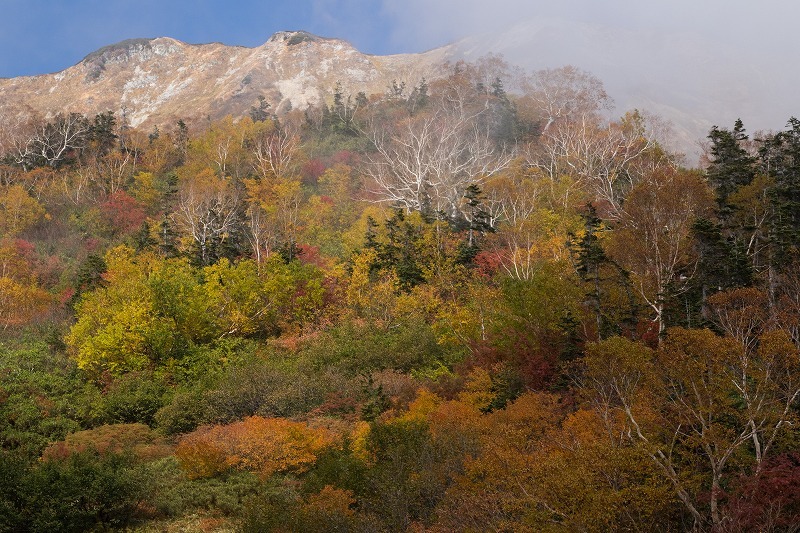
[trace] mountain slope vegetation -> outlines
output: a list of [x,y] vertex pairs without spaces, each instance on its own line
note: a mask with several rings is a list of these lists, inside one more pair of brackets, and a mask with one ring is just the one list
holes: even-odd
[[[139,127],[113,111],[64,113],[0,124],[0,528],[8,531],[173,530],[222,531],[792,531],[799,518],[797,404],[800,387],[798,200],[800,121],[759,139],[750,139],[742,123],[711,129],[707,169],[687,169],[666,147],[658,119],[634,110],[609,121],[608,96],[597,78],[572,66],[525,74],[522,93],[505,91],[513,70],[496,57],[441,66],[437,77],[394,80],[379,90],[332,84],[330,99],[281,113],[265,95],[248,95],[246,111],[199,123],[177,118],[168,125]],[[86,59],[110,63],[131,44]]]

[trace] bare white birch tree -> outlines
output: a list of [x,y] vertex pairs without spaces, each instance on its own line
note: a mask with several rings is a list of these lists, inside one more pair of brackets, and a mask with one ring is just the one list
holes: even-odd
[[463,216],[460,210],[461,200],[467,187],[474,183],[481,186],[485,179],[506,167],[512,158],[510,151],[499,149],[481,123],[481,118],[489,111],[488,101],[475,102],[474,94],[463,84],[454,82],[442,90],[426,112],[405,118],[395,125],[373,121],[368,125],[366,133],[374,145],[375,153],[367,157],[366,173],[372,183],[370,191],[378,201],[392,203],[411,211],[425,211],[442,212],[451,217]]
[[237,210],[240,202],[238,190],[230,183],[230,178],[218,178],[210,168],[191,179],[184,180],[179,190],[176,210],[173,216],[177,225],[197,246],[199,258],[202,264],[208,264],[212,258],[214,244],[224,240],[237,221]]
[[253,169],[262,179],[277,178],[283,178],[295,167],[300,151],[300,137],[296,127],[293,122],[279,123],[271,120],[263,123],[257,123],[254,128],[254,134],[250,141],[253,158]]
[[37,120],[32,125],[30,135],[26,138],[17,136],[14,140],[14,149],[10,155],[15,163],[28,170],[37,165],[46,165],[54,168],[65,159],[71,152],[82,149],[86,144],[90,131],[90,123],[83,115],[75,113],[59,114],[51,121]]

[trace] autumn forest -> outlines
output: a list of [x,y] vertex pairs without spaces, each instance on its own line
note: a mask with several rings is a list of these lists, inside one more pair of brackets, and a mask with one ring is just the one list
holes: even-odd
[[249,114],[216,121],[179,117],[157,127],[131,127],[124,112],[0,117],[0,531],[426,531],[637,531],[790,532],[800,524],[800,119],[771,132],[748,132],[740,121],[710,130],[699,170],[671,150],[669,124],[636,109],[617,116],[600,80],[574,67],[525,73],[489,56],[474,63],[447,64],[440,78],[409,85],[398,79],[382,94],[347,94],[337,85],[326,103],[277,115],[264,97],[253,102]]

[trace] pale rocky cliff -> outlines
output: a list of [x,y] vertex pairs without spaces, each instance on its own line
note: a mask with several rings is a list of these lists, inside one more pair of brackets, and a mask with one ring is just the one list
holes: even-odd
[[441,48],[421,54],[374,56],[361,53],[345,41],[318,37],[305,32],[279,32],[257,48],[229,46],[218,43],[195,45],[169,38],[135,39],[105,47],[89,55],[76,65],[58,73],[37,76],[0,79],[0,113],[7,116],[35,111],[46,116],[59,112],[80,112],[90,115],[111,110],[126,118],[131,127],[173,123],[177,120],[217,119],[229,114],[236,116],[245,115],[262,95],[278,113],[293,109],[304,109],[330,99],[334,86],[340,82],[344,93],[354,95],[361,91],[367,94],[383,93],[394,79],[413,87],[423,78],[436,78],[437,66],[448,58],[449,48]]

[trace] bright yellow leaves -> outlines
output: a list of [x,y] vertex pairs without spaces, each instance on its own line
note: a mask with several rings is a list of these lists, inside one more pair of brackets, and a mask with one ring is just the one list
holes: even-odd
[[106,254],[107,271],[104,275],[105,285],[85,295],[77,307],[77,320],[66,339],[80,367],[95,372],[109,371],[114,373],[168,366],[189,355],[193,346],[211,343],[226,337],[270,336],[302,326],[315,318],[322,308],[324,291],[322,275],[316,268],[296,263],[286,265],[277,256],[259,268],[253,261],[245,260],[232,264],[225,260],[204,268],[194,268],[182,259],[162,259],[149,254],[135,255],[130,248],[118,247]]
[[40,221],[45,215],[45,209],[37,200],[29,195],[22,185],[13,185],[0,188],[0,236],[11,237],[16,235]]

